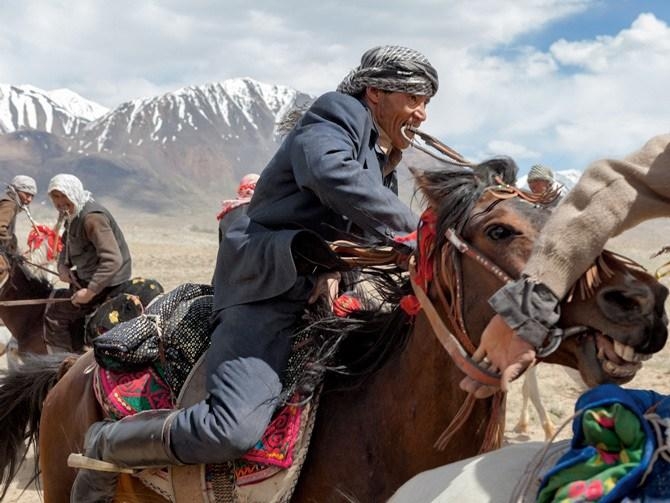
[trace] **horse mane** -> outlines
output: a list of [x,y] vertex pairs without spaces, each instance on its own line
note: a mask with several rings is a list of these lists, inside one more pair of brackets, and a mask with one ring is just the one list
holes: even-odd
[[30,292],[38,298],[46,298],[53,291],[53,284],[45,278],[39,277],[34,274],[20,261],[16,263],[15,271],[20,270],[24,277]]
[[[337,317],[326,307],[311,310],[307,316],[306,325],[295,337],[303,337],[310,342],[309,356],[300,357],[309,359],[308,371],[303,373],[285,389],[284,398],[288,398],[297,390],[304,396],[310,396],[324,372],[339,375],[340,384],[364,379],[383,367],[392,357],[404,349],[410,336],[414,320],[399,307],[400,299],[404,296],[412,293],[411,285],[402,270],[391,268],[366,267],[362,269],[356,296],[363,299],[364,308],[344,318]],[[471,168],[451,165],[443,169],[427,171],[412,170],[418,189],[438,215],[439,240],[436,246],[441,246],[445,230],[450,227],[461,230],[468,220],[474,206],[487,188],[501,183],[512,185],[516,182],[517,165],[509,157],[499,157],[484,162]]]
[[27,288],[30,295],[33,295],[39,298],[47,298],[53,289],[53,284],[45,278],[37,276],[27,267],[26,262],[23,256],[19,254],[10,252],[0,247],[0,254],[11,268],[9,283],[16,288],[16,282],[19,278],[16,273],[20,273],[25,284],[20,286]]
[[471,168],[452,165],[444,169],[422,171],[412,170],[417,186],[417,192],[421,192],[428,204],[437,213],[437,231],[438,241],[435,246],[440,247],[444,242],[445,231],[449,228],[453,228],[460,233],[468,222],[474,207],[486,190],[493,186],[504,184],[512,186],[516,183],[516,177],[518,170],[516,163],[510,157],[497,157],[481,163]]
[[297,357],[295,351],[289,364],[301,366],[303,370],[293,380],[289,378],[282,396],[285,401],[296,393],[309,399],[325,373],[337,377],[340,383],[363,380],[384,366],[391,357],[403,349],[409,337],[413,319],[398,307],[401,297],[411,293],[411,286],[408,280],[402,277],[402,270],[393,268],[364,267],[361,271],[361,278],[353,287],[356,297],[362,301],[363,308],[353,312],[348,317],[337,317],[325,302],[319,302],[306,313],[303,328],[293,335],[297,341],[304,341]]

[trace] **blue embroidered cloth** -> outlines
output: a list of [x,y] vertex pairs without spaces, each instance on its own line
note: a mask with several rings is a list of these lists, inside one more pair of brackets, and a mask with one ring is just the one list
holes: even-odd
[[[575,411],[601,411],[608,408],[623,406],[635,416],[644,435],[641,452],[638,460],[625,470],[625,475],[618,479],[615,486],[592,498],[585,492],[583,496],[567,498],[557,496],[560,492],[555,490],[553,499],[547,495],[549,489],[553,492],[558,480],[569,478],[572,473],[579,471],[581,467],[590,464],[592,469],[594,458],[607,460],[607,456],[603,456],[603,441],[588,428],[584,421],[585,414],[578,414],[573,423],[573,437],[570,449],[544,477],[538,495],[542,495],[542,501],[596,501],[600,503],[627,502],[642,502],[647,503],[670,502],[670,454],[670,396],[657,393],[653,391],[628,389],[609,384],[597,387],[584,393],[576,402]],[[658,449],[665,446],[666,457],[660,455]],[[603,435],[612,435],[613,429],[608,431],[603,430]],[[643,483],[644,474],[651,467],[651,471]],[[603,470],[608,469],[607,462],[603,462]]]

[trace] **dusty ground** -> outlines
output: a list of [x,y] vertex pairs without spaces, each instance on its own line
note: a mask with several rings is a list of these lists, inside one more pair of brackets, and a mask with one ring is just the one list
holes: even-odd
[[[217,237],[214,224],[207,215],[196,217],[173,217],[169,218],[146,215],[139,217],[119,213],[117,218],[127,237],[133,256],[135,274],[158,279],[168,290],[184,282],[209,282],[213,271],[217,247]],[[559,425],[571,416],[575,400],[579,394],[579,388],[561,367],[545,365],[539,367],[540,382],[544,404],[552,420]],[[614,248],[630,256],[653,270],[664,262],[661,257],[650,261],[649,254],[667,243],[662,239],[670,225],[666,220],[646,225],[614,241]],[[670,393],[670,347],[666,347],[662,352],[649,361],[628,386],[639,388],[652,388],[661,393]],[[509,443],[543,439],[544,435],[535,411],[531,410],[530,430],[525,434],[515,433],[512,429],[519,416],[521,382],[516,382],[513,386],[508,402],[508,415],[506,438]],[[16,478],[9,493],[3,501],[8,502],[34,503],[40,501],[39,493],[33,484],[29,484],[32,457]],[[569,425],[560,436],[565,437],[569,431]],[[4,357],[0,360],[3,368],[5,364]],[[41,220],[50,223],[46,216]]]

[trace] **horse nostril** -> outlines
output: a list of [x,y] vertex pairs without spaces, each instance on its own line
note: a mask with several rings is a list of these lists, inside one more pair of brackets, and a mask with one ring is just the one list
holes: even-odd
[[649,306],[652,300],[640,295],[632,294],[619,290],[612,290],[610,291],[606,291],[602,296],[602,298],[606,303],[627,313],[636,312],[643,314],[645,314],[650,311]]
[[634,284],[624,288],[619,287],[615,288],[605,288],[598,294],[597,301],[604,315],[612,321],[619,323],[632,323],[639,322],[640,318],[645,318],[654,313],[656,307],[654,294],[650,288],[645,285],[639,284]]
[[649,337],[639,346],[635,347],[636,352],[640,353],[649,354],[656,353],[662,349],[667,341],[668,333],[666,323],[666,319],[659,319],[650,332],[655,335]]

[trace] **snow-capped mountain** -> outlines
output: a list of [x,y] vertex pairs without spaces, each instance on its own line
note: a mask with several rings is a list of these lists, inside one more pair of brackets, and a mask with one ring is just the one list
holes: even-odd
[[246,78],[184,88],[160,96],[127,102],[82,129],[72,147],[78,153],[94,153],[141,157],[162,169],[172,165],[174,173],[205,183],[216,181],[228,181],[229,176],[236,179],[250,171],[260,171],[277,147],[276,126],[288,110],[310,99],[307,95],[284,86],[272,86]]
[[77,134],[81,127],[108,112],[105,107],[90,101],[67,89],[60,89],[52,91],[45,91],[30,85],[17,86],[0,84],[0,133],[9,133],[26,129],[38,130],[65,136]]
[[102,116],[110,110],[99,104],[84,98],[78,94],[66,88],[47,91],[47,95],[55,102],[76,116],[87,121],[92,121]]
[[7,123],[0,133],[0,177],[11,178],[19,169],[45,184],[56,172],[70,172],[81,177],[88,190],[154,209],[162,205],[173,205],[179,200],[185,205],[203,204],[214,198],[215,206],[222,197],[232,195],[241,176],[250,172],[260,172],[279,145],[277,125],[290,110],[311,100],[310,96],[285,86],[270,85],[246,78],[184,88],[158,96],[129,101],[110,111],[82,99],[65,89],[48,93],[25,86],[4,86],[0,91],[0,127]]
[[[125,102],[111,111],[66,89],[46,92],[30,86],[0,85],[0,183],[21,172],[35,177],[40,188],[45,187],[51,177],[60,171],[78,175],[96,197],[116,199],[125,205],[160,211],[166,208],[189,209],[205,206],[216,208],[220,200],[233,195],[239,179],[246,173],[261,171],[279,145],[277,126],[288,112],[312,100],[310,96],[285,86],[264,84],[247,77],[185,88],[158,96]],[[406,167],[431,168],[431,157],[413,152],[410,148],[400,169],[401,195],[411,201],[413,184]],[[582,173],[575,170],[556,171],[557,180],[570,189]],[[526,185],[526,175],[517,184],[522,187]]]

